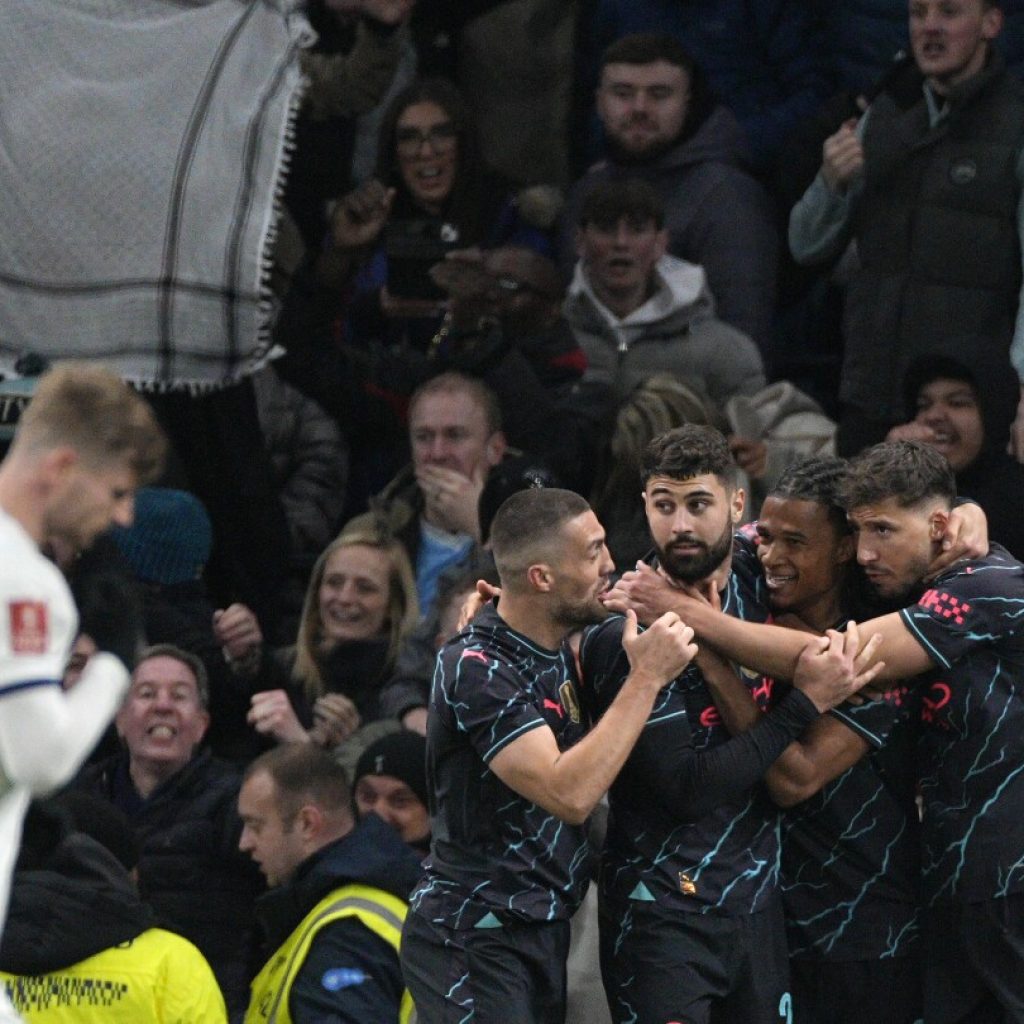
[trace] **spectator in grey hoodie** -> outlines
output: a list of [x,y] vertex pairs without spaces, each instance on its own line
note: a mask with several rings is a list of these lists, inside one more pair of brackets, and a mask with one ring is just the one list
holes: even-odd
[[756,393],[766,382],[761,356],[751,339],[718,318],[703,268],[666,254],[668,243],[664,205],[655,188],[639,179],[602,183],[593,187],[581,205],[576,232],[577,261],[564,312],[589,362],[584,379],[611,386],[621,399],[639,382],[659,372],[690,379],[719,407],[735,395]]

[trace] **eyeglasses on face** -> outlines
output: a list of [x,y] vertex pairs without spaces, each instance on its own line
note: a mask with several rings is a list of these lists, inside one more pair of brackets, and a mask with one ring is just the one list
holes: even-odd
[[508,276],[500,276],[495,279],[495,283],[499,289],[509,294],[517,294],[524,291],[536,291],[533,287],[527,283]]
[[457,137],[457,130],[452,122],[447,121],[430,127],[426,132],[413,127],[399,127],[396,131],[396,145],[398,152],[404,155],[414,155],[418,153],[424,143],[428,143],[432,151],[436,154],[441,154],[449,152],[455,144]]
[[528,282],[506,275],[500,275],[493,280],[496,285],[506,296],[516,296],[522,294],[531,294],[543,299],[554,298],[549,291]]

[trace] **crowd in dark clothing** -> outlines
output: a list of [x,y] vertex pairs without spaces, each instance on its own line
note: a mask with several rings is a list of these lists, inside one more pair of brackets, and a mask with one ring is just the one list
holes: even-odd
[[[251,759],[281,744],[312,741],[353,772],[364,750],[392,730],[424,731],[437,649],[455,633],[456,610],[481,575],[497,580],[487,552],[487,521],[509,490],[554,484],[586,495],[605,524],[620,571],[631,568],[648,547],[636,468],[645,442],[684,421],[712,424],[724,432],[751,493],[762,498],[787,466],[807,455],[852,454],[889,434],[932,443],[951,460],[960,492],[985,508],[992,540],[1024,559],[1024,468],[1013,448],[1020,396],[1016,344],[1024,138],[1024,0],[1002,0],[1003,27],[973,89],[955,93],[929,123],[922,91],[927,75],[912,63],[904,0],[479,0],[455,4],[417,0],[399,18],[379,16],[387,5],[308,2],[319,39],[306,58],[311,91],[298,115],[273,278],[275,360],[222,391],[165,390],[150,397],[176,451],[161,486],[140,492],[134,526],[115,530],[75,580],[84,634],[104,615],[102,573],[133,581],[147,644],[173,644],[196,656],[209,680],[201,742],[182,768],[143,796],[134,784],[128,751],[111,733],[74,784],[124,812],[138,845],[138,896],[117,870],[111,884],[127,901],[97,950],[157,926],[192,940],[210,963],[232,1019],[241,1019],[258,966],[338,883],[374,885],[404,899],[416,882],[416,861],[373,858],[396,839],[361,831],[357,843],[313,855],[295,888],[268,897],[249,856],[239,851],[238,787]],[[862,142],[886,167],[868,166],[862,205],[836,216],[835,245],[804,260],[789,217],[817,189],[836,199],[820,173],[823,145],[868,110]],[[650,144],[627,137],[659,130],[658,114],[636,113],[616,126],[605,76],[616,66],[679,70],[686,86],[678,122]],[[318,949],[294,984],[311,997],[362,926],[353,920]],[[74,899],[33,879],[22,904],[15,900],[5,944],[23,940],[37,906]],[[634,271],[644,231],[653,239],[636,301],[617,309],[609,283]],[[968,422],[927,407],[935,380],[958,383]],[[88,844],[68,859],[104,879],[113,871]],[[489,62],[508,73],[492,95],[479,85]],[[424,421],[426,402],[441,395],[450,418]],[[598,232],[616,246],[600,282]],[[529,149],[557,113],[561,128],[544,137],[544,160]],[[377,159],[361,171],[354,162],[361,137]],[[430,454],[429,447],[473,443],[472,454]],[[382,972],[394,971],[394,950],[375,948]],[[979,310],[992,315],[966,342]],[[514,14],[523,37],[502,35]],[[908,150],[927,153],[903,173]],[[975,241],[973,260],[953,236]],[[66,927],[83,928],[77,906]]]

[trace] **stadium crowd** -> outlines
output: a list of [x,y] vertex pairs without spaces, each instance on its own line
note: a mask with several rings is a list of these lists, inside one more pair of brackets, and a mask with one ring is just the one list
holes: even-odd
[[0,722],[0,1023],[371,1024],[1024,1024],[1024,357],[1024,0],[56,0],[0,12]]

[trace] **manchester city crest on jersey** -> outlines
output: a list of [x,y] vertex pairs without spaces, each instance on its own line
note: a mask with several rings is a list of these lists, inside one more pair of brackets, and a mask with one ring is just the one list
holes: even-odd
[[572,724],[580,724],[581,718],[580,706],[578,700],[572,681],[568,679],[559,686],[559,697],[562,704],[569,716]]
[[689,876],[683,872],[679,872],[678,876],[680,892],[685,895],[690,896],[696,895],[697,891],[697,886]]

